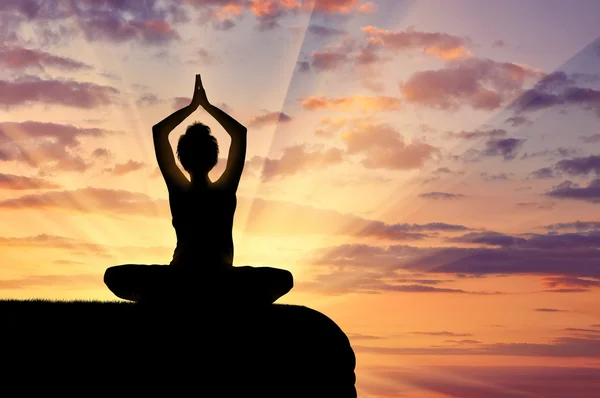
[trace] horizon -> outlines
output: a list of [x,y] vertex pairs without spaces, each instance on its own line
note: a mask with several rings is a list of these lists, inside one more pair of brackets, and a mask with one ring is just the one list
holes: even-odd
[[[600,391],[587,372],[600,373],[600,259],[600,146],[600,34],[599,2],[520,2],[360,0],[195,0],[42,2],[37,0],[28,3],[10,2],[0,6],[0,162],[0,242],[6,260],[0,270],[0,299],[118,300],[101,280],[107,267],[123,264],[169,264],[176,244],[165,183],[157,167],[150,127],[191,102],[195,74],[200,73],[209,101],[248,128],[248,147],[233,226],[234,265],[268,266],[291,271],[295,287],[276,303],[303,305],[325,313],[347,333],[357,356],[357,387],[360,398],[542,397],[550,391],[567,398],[577,385],[578,398],[595,397]],[[209,175],[213,181],[224,171],[230,139],[218,122],[200,108],[169,134],[173,152],[186,127],[198,120],[210,127],[220,147],[219,161]]]

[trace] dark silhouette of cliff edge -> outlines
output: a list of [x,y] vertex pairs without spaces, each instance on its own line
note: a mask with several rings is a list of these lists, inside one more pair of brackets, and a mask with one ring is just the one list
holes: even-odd
[[31,396],[40,395],[117,397],[121,396],[208,397],[300,397],[355,398],[355,357],[347,336],[331,319],[319,312],[303,306],[276,304],[257,309],[245,307],[224,309],[210,306],[175,304],[158,306],[113,302],[86,302],[12,301],[0,301],[0,318],[2,391],[11,396]]

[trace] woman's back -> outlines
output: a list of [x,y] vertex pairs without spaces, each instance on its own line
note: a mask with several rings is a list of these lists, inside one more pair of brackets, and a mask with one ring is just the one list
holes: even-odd
[[237,201],[234,192],[227,190],[221,189],[215,184],[200,188],[193,188],[191,184],[187,189],[169,189],[169,198],[172,217],[172,224],[175,229],[177,238],[177,245],[170,265],[209,268],[232,265],[234,252],[232,234],[233,222]]

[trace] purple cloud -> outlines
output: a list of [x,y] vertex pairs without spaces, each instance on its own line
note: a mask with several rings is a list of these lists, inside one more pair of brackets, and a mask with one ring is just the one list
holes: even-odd
[[447,199],[454,199],[462,197],[465,195],[440,192],[429,192],[427,193],[423,193],[419,195],[419,197],[431,199],[435,199],[437,200],[442,199],[446,200]]
[[510,160],[515,158],[519,149],[520,149],[525,141],[524,139],[507,138],[505,139],[492,139],[486,142],[486,149],[482,153],[482,155],[487,156],[502,156],[506,160]]
[[84,63],[70,58],[53,55],[45,51],[34,49],[29,49],[13,44],[4,43],[0,45],[0,66],[11,69],[23,70],[29,68],[33,68],[42,71],[47,67],[51,67],[68,71],[77,71],[94,69],[89,65]]
[[544,77],[531,89],[527,90],[508,107],[515,110],[518,113],[531,112],[557,106],[567,106],[574,105],[578,106],[582,109],[594,111],[600,118],[600,91],[594,89],[574,86],[576,82],[572,75],[570,78],[564,71],[558,71]]
[[581,200],[593,203],[600,203],[600,177],[599,179],[595,179],[590,182],[587,187],[581,187],[577,184],[570,181],[565,181],[559,185],[553,186],[551,190],[546,193],[548,196],[561,199],[568,199]]
[[116,95],[120,93],[116,88],[97,84],[60,79],[50,80],[43,80],[34,76],[25,76],[12,81],[6,81],[0,80],[0,90],[3,94],[0,98],[0,105],[7,109],[20,106],[26,106],[37,103],[51,105],[60,105],[86,109],[90,109],[120,103]]

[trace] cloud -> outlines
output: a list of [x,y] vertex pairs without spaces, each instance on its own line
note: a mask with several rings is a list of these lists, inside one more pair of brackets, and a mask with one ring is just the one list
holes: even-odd
[[91,109],[120,103],[116,95],[120,93],[116,88],[92,83],[80,82],[72,80],[58,79],[43,80],[34,76],[25,76],[12,81],[0,80],[0,90],[3,94],[0,98],[0,105],[7,109],[22,106],[29,106],[33,104],[58,105],[87,109]]
[[[238,197],[238,214],[246,214],[245,232],[257,235],[279,236],[283,234],[287,236],[291,235],[305,235],[348,236],[381,240],[401,241],[418,239],[429,234],[450,233],[469,231],[468,227],[461,225],[436,222],[421,224],[397,223],[387,223],[382,221],[360,217],[353,214],[342,213],[329,209],[321,209],[310,206],[284,201],[278,201],[255,198]],[[426,283],[421,279],[417,280],[412,279],[411,283],[429,284],[430,280]],[[293,230],[288,227],[294,225]]]
[[0,246],[9,247],[36,248],[52,248],[68,250],[84,250],[99,255],[108,255],[108,252],[105,245],[90,243],[85,241],[61,236],[44,234],[39,234],[34,236],[18,237],[0,237]]
[[209,53],[206,49],[202,48],[201,48],[196,51],[196,59],[191,61],[192,63],[196,63],[196,62],[202,65],[211,65],[215,61],[213,55]]
[[580,221],[574,221],[576,222],[563,223],[559,223],[547,225],[543,227],[551,231],[567,230],[572,229],[581,232],[593,230],[600,230],[600,222],[594,221],[588,221],[584,222]]
[[471,232],[459,237],[448,238],[447,242],[464,243],[477,243],[487,245],[525,249],[532,248],[542,249],[585,248],[593,248],[600,245],[600,231],[596,231],[584,233],[540,234],[531,233],[517,237],[492,231],[486,231],[484,232]]
[[[0,122],[0,161],[15,161],[27,164],[31,167],[42,167],[49,170],[78,171],[83,172],[90,168],[91,164],[76,153],[80,150],[80,137],[102,137],[115,133],[111,131],[97,128],[81,128],[71,125],[31,121],[23,122]],[[102,156],[97,151],[92,157]]]
[[280,18],[290,11],[295,11],[300,9],[300,3],[294,0],[280,1],[276,2],[268,0],[253,0],[250,6],[250,10],[258,20],[259,24],[259,29],[264,30],[279,27],[278,20]]
[[389,125],[385,124],[357,123],[350,129],[343,134],[343,141],[347,148],[347,154],[359,154],[364,155],[361,164],[365,167],[371,169],[379,168],[381,169],[404,170],[413,169],[421,167],[436,154],[440,151],[431,145],[418,141],[406,143],[401,135]]
[[564,159],[560,161],[554,166],[556,170],[567,174],[572,176],[587,175],[590,173],[593,173],[600,176],[600,156],[596,155],[595,155],[570,159]]
[[596,133],[589,136],[581,136],[580,139],[585,143],[595,143],[600,142],[600,133]]
[[368,5],[359,5],[357,0],[253,0],[249,1],[227,0],[184,0],[184,4],[189,4],[195,7],[205,9],[204,15],[200,18],[200,23],[212,22],[215,29],[228,30],[234,27],[235,23],[232,18],[240,19],[246,10],[255,17],[258,23],[256,27],[260,30],[266,30],[280,28],[279,20],[287,15],[302,12],[306,13],[335,14],[348,14],[355,10],[362,12],[368,12]]
[[255,127],[260,128],[272,124],[286,123],[291,121],[292,119],[290,116],[282,112],[268,112],[258,116],[254,116],[247,124],[248,127]]
[[58,142],[67,147],[75,147],[80,144],[79,137],[102,137],[113,133],[109,130],[97,128],[80,128],[72,125],[33,121],[26,121],[24,122],[0,122],[0,144],[4,144],[8,142],[19,142],[31,140],[38,140],[44,138],[48,138]]
[[471,44],[470,38],[463,38],[444,33],[432,32],[422,32],[411,29],[401,32],[393,32],[371,26],[367,26],[360,29],[367,35],[369,42],[393,52],[397,52],[411,50],[420,50],[427,54],[447,60],[454,60],[470,56],[472,54],[465,47]]
[[121,190],[105,189],[88,187],[79,189],[48,192],[23,196],[0,201],[0,209],[14,210],[31,209],[54,209],[85,213],[103,212],[117,214],[140,215],[155,217],[170,217],[168,204],[166,200],[153,199],[145,194]]
[[550,167],[546,167],[533,171],[531,174],[532,178],[537,179],[550,179],[555,177],[553,169],[549,168]]
[[313,51],[310,56],[311,58],[311,65],[314,70],[319,71],[327,71],[336,69],[346,64],[351,60],[350,56],[355,46],[355,41],[347,36],[342,42],[335,46],[328,46],[322,51]]
[[531,125],[533,122],[523,116],[512,116],[514,117],[510,117],[505,120],[505,123],[509,124],[513,127],[517,127],[525,125]]
[[312,68],[318,71],[322,71],[333,70],[338,68],[342,65],[346,64],[348,58],[347,54],[342,52],[336,51],[328,51],[315,51],[311,53],[312,63],[311,61]]
[[105,148],[97,148],[91,153],[92,158],[107,159],[111,158],[111,154],[109,150]]
[[[360,28],[365,34],[366,41],[360,42],[348,36],[344,37],[338,45],[326,46],[322,51],[313,51],[310,56],[310,66],[317,71],[332,71],[349,64],[361,67],[365,85],[376,91],[382,91],[382,85],[371,80],[376,71],[364,67],[392,60],[392,55],[403,51],[418,50],[433,56],[448,60],[453,60],[470,56],[470,52],[463,46],[471,40],[441,33],[420,32],[412,30],[408,30],[404,32],[393,32],[377,28],[372,25]],[[313,33],[322,36],[329,36],[344,33],[335,29],[324,29],[319,26],[307,28]],[[373,9],[365,4],[364,11]],[[304,65],[302,69],[306,70],[308,65]]]
[[453,343],[459,345],[481,344],[482,344],[482,342],[477,340],[467,339],[463,339],[461,340],[444,340],[445,343]]
[[424,348],[414,347],[376,347],[354,346],[355,351],[394,355],[493,355],[559,357],[563,358],[576,357],[582,357],[593,358],[600,357],[600,339],[565,337],[552,338],[552,343],[502,343],[484,344],[472,347],[430,347]]
[[526,243],[527,239],[519,237],[515,237],[508,235],[492,231],[488,231],[484,232],[472,232],[458,237],[448,238],[446,241],[456,243],[474,243],[495,246],[500,246],[504,247],[517,246],[515,245]]
[[[10,1],[3,5],[3,10],[8,19],[13,21],[13,28],[19,30],[21,26],[29,23],[40,38],[50,37],[53,44],[70,42],[76,35],[82,34],[89,42],[98,40],[115,42],[134,41],[149,45],[156,45],[179,39],[179,36],[167,20],[178,22],[186,19],[185,14],[177,3],[165,8],[154,2],[124,1],[103,1],[83,0],[75,3],[53,2],[38,0],[31,0],[26,2]],[[65,24],[76,20],[77,28]]]
[[559,147],[553,150],[545,149],[540,151],[532,152],[527,152],[522,155],[520,159],[525,159],[533,157],[538,157],[542,156],[547,157],[568,157],[575,156],[581,153],[581,149],[577,148],[571,148]]
[[539,77],[540,73],[528,67],[508,62],[497,62],[489,59],[475,58],[470,58],[450,63],[442,69],[416,72],[405,82],[400,84],[399,88],[407,102],[443,110],[455,110],[465,106],[478,110],[494,110],[502,106],[509,99],[520,93],[524,84],[530,79]]
[[0,173],[0,189],[19,190],[51,189],[61,188],[61,185],[41,178],[21,176],[17,175],[7,174]]
[[556,309],[552,308],[537,308],[533,310],[537,312],[552,312],[550,313],[559,312],[569,312],[565,310]]
[[[470,229],[465,226],[441,223],[415,224],[389,224],[379,221],[374,221],[364,222],[362,228],[357,232],[356,236],[367,236],[376,237],[381,239],[402,240],[421,240],[430,236],[424,232],[442,231],[449,232],[464,231]],[[423,283],[421,280],[419,283]]]
[[398,278],[386,274],[382,272],[368,271],[353,269],[324,274],[318,274],[312,281],[306,282],[298,282],[295,286],[298,290],[338,295],[350,293],[358,293],[377,294],[387,292],[418,293],[474,294],[495,294],[487,292],[474,292],[458,289],[428,286],[421,284],[401,284],[406,278]]
[[135,41],[149,45],[164,44],[181,39],[179,35],[171,25],[165,21],[157,20],[135,20],[127,21],[119,16],[108,16],[103,17],[99,17],[81,23],[83,33],[88,41],[110,41],[114,43],[118,43],[130,41]]
[[[452,398],[527,398],[539,397],[571,398],[576,390],[578,398],[594,398],[600,393],[596,382],[600,377],[600,369],[591,367],[541,366],[448,366],[404,367],[396,366],[388,368],[377,367],[370,372],[365,369],[365,380],[377,380],[376,384],[368,384],[364,381],[358,384],[359,391],[363,391],[370,396],[395,396],[400,392],[406,396],[415,396],[416,392],[424,396],[436,396]],[[367,347],[358,347],[356,351],[371,352]]]
[[[569,159],[562,159],[552,166],[539,169],[531,173],[531,177],[538,179],[546,179],[558,177],[566,174],[572,176],[585,176],[591,173],[593,174],[600,175],[600,156],[593,155],[585,157],[576,157]],[[530,157],[550,155],[551,156],[571,156],[581,151],[574,149],[570,150],[566,148],[559,148],[553,151],[546,150],[533,153],[527,153],[522,156],[522,159]]]
[[322,13],[339,13],[344,14],[349,13],[357,7],[360,7],[359,0],[305,0],[304,3],[308,8],[314,7],[314,11]]
[[86,288],[92,285],[99,285],[103,284],[102,279],[102,275],[92,274],[75,274],[71,275],[37,275],[14,279],[0,279],[0,290],[6,290],[29,289],[46,286],[68,286],[69,288],[78,287]]
[[562,71],[556,71],[546,76],[542,79],[532,88],[522,93],[523,94],[510,104],[509,108],[514,110],[518,114],[523,113],[532,112],[558,106],[568,107],[573,105],[581,107],[581,109],[594,111],[600,118],[600,91],[594,89],[575,86],[576,80],[573,74],[571,77]]
[[355,95],[343,97],[331,98],[320,96],[314,96],[299,99],[304,109],[309,110],[331,109],[332,110],[348,112],[360,111],[364,112],[375,111],[392,111],[399,110],[401,102],[398,98],[392,97],[380,96],[376,97],[370,96]]
[[172,101],[172,108],[177,110],[187,106],[191,103],[191,98],[189,97],[174,97]]
[[535,207],[539,209],[551,209],[555,206],[556,202],[549,202],[545,203],[539,202],[523,202],[519,203],[516,203],[517,206],[522,207]]
[[505,139],[492,139],[486,142],[486,149],[482,153],[483,156],[502,156],[506,160],[511,160],[515,158],[518,151],[526,140],[524,139],[507,138]]
[[454,199],[462,197],[465,195],[440,192],[426,192],[428,193],[423,193],[418,196],[420,197],[430,199]]
[[32,68],[38,71],[43,71],[48,67],[54,68],[67,71],[74,71],[91,70],[93,67],[85,63],[66,57],[57,56],[41,50],[34,49],[30,49],[14,44],[4,43],[0,45],[0,66],[9,69],[23,70]]
[[325,117],[320,121],[319,126],[315,131],[315,135],[323,137],[332,137],[335,132],[339,131],[342,127],[346,125],[348,121],[348,119],[344,117],[333,118],[329,117]]
[[352,341],[363,340],[377,340],[382,338],[378,336],[367,335],[355,333],[347,333],[348,338]]
[[564,287],[571,288],[581,288],[600,287],[600,280],[596,280],[584,279],[576,277],[571,277],[563,276],[555,277],[549,277],[543,278],[541,282],[544,287],[551,288],[560,288]]
[[451,138],[464,139],[466,140],[484,138],[495,139],[503,137],[507,134],[506,130],[500,129],[482,130],[467,131],[455,132],[449,132],[445,134],[445,138]]
[[506,180],[510,179],[511,178],[509,177],[514,175],[514,173],[506,173],[504,172],[500,173],[492,174],[486,172],[480,173],[480,177],[481,176],[483,180],[488,181]]
[[310,67],[310,63],[307,61],[298,61],[298,71],[301,73],[306,73],[310,72],[311,68]]
[[581,187],[577,184],[570,181],[565,181],[559,185],[553,186],[551,190],[545,193],[548,196],[560,199],[569,199],[586,201],[592,203],[600,203],[600,177],[599,179],[595,179],[590,182],[587,187]]
[[375,10],[374,4],[371,2],[366,2],[368,3],[364,3],[359,6],[359,11],[362,13],[373,13]]
[[335,165],[342,163],[345,157],[343,151],[337,148],[329,148],[325,150],[317,149],[310,149],[305,145],[296,145],[284,149],[282,156],[278,159],[262,158],[256,157],[250,160],[257,165],[262,164],[262,177],[263,181],[268,181],[277,177],[293,175],[301,171]]
[[339,29],[334,28],[322,25],[320,25],[312,24],[308,26],[308,32],[314,35],[321,37],[325,37],[338,36],[344,34],[344,31]]
[[410,332],[408,333],[423,335],[434,336],[455,337],[469,337],[473,336],[472,334],[468,333],[457,333],[446,331],[426,332],[420,331],[416,331],[418,332]]
[[141,107],[145,107],[154,105],[158,104],[162,102],[163,101],[159,100],[157,96],[151,93],[146,93],[142,95],[136,100],[136,104]]
[[368,269],[374,272],[378,270],[420,272],[435,274],[492,275],[521,275],[570,276],[582,278],[600,278],[600,269],[594,265],[600,260],[600,252],[597,248],[600,241],[600,234],[534,235],[529,239],[492,234],[478,234],[474,233],[457,240],[463,243],[475,243],[493,247],[466,248],[462,247],[417,247],[405,245],[392,245],[384,247],[361,244],[349,244],[317,249],[307,257],[306,262],[316,266],[356,267]]
[[116,164],[113,168],[107,168],[103,171],[109,172],[115,176],[122,176],[141,169],[146,167],[146,163],[130,160],[125,163]]

